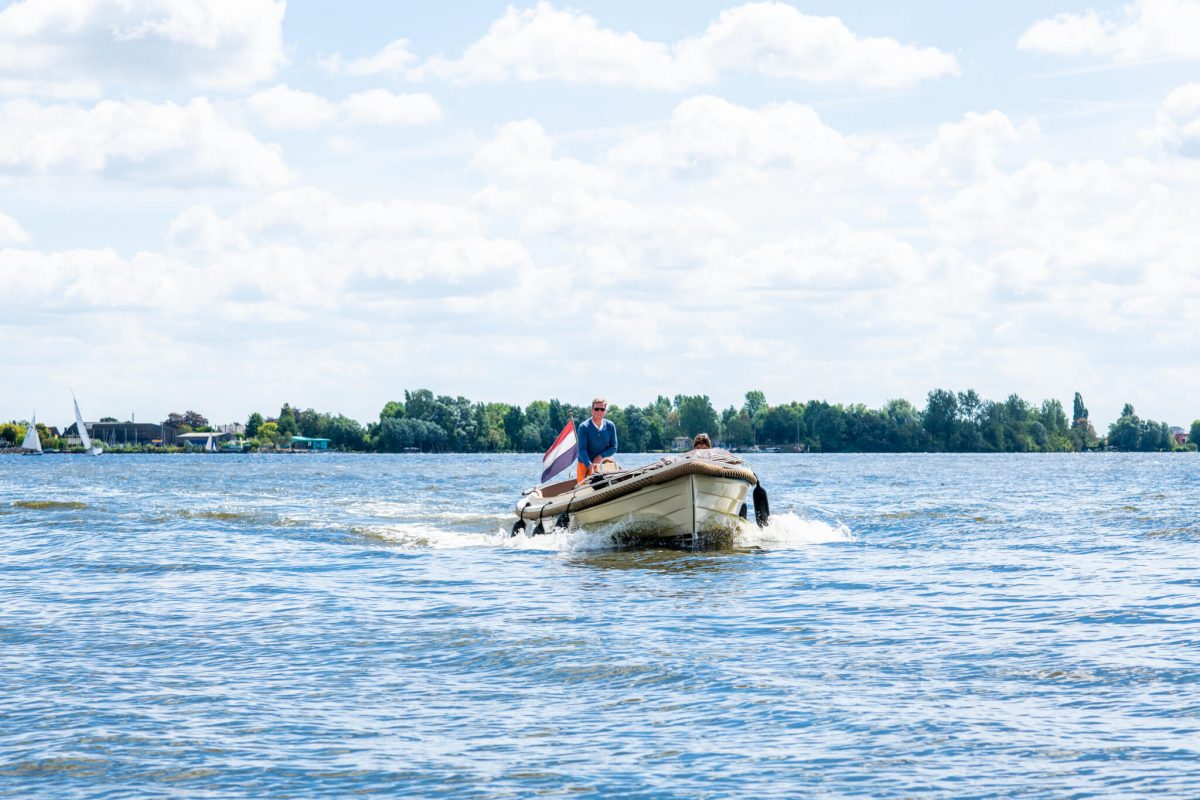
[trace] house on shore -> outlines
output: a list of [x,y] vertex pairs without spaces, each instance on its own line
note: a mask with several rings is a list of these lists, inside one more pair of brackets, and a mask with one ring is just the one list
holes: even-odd
[[328,450],[331,440],[327,438],[297,436],[292,437],[290,441],[290,448],[293,450],[302,450],[321,451]]

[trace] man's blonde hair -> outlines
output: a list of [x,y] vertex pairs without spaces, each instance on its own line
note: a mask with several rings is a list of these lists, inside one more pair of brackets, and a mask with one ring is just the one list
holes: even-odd
[[601,404],[607,407],[607,400],[602,397],[597,397],[593,399],[591,404],[593,407],[598,404]]

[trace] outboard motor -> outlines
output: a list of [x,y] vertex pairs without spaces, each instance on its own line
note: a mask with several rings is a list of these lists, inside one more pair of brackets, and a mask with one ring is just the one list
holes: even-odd
[[752,494],[756,521],[759,528],[765,527],[769,523],[770,514],[769,503],[767,494],[760,481],[755,487]]

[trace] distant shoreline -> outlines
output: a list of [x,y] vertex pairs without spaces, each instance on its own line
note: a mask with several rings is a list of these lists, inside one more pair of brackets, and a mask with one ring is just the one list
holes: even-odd
[[[230,452],[206,452],[193,449],[151,450],[118,450],[103,451],[105,456],[146,456],[161,455],[220,456],[387,456],[538,456],[533,452],[507,451],[485,453],[466,451],[414,452],[385,452],[366,450],[328,450],[318,451],[296,450],[262,450],[236,453]],[[1166,451],[1131,451],[1111,448],[1076,451],[843,451],[836,452],[790,451],[779,452],[731,450],[741,457],[763,457],[805,455],[810,456],[851,456],[855,455],[892,456],[918,455],[1043,456],[1055,455],[1060,456],[1129,454],[1185,455],[1194,454],[1198,451],[1182,449]],[[85,456],[87,451],[43,451],[40,456]],[[23,456],[29,454],[18,448],[0,448],[0,456]],[[638,451],[625,455],[674,455],[682,451]]]

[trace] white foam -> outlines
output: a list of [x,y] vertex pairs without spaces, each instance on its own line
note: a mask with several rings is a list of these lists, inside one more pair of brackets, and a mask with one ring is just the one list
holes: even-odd
[[532,536],[526,531],[512,537],[507,529],[499,530],[493,543],[509,548],[536,551],[560,552],[567,553],[610,550],[616,548],[615,537],[622,529],[622,525],[618,523],[590,529],[569,530],[557,528],[537,536]]
[[[449,530],[434,524],[373,525],[355,527],[356,532],[407,548],[424,549],[455,549],[481,547],[495,547],[542,552],[575,553],[616,549],[619,534],[623,532],[627,523],[619,522],[608,525],[578,530],[554,529],[533,537],[528,530],[512,536],[508,527],[477,533]],[[761,530],[752,523],[744,524],[733,545],[739,548],[753,547],[770,550],[787,549],[830,543],[854,541],[850,530],[842,524],[833,525],[818,520],[806,519],[792,513],[772,515],[771,522]]]
[[483,533],[467,533],[449,530],[434,525],[424,524],[404,524],[402,525],[388,525],[356,526],[353,530],[358,533],[407,548],[422,549],[457,549],[475,547],[495,546],[494,535]]
[[[774,514],[768,525],[761,529],[752,523],[744,524],[735,537],[734,546],[739,548],[788,549],[819,544],[854,541],[851,532],[844,524],[831,525],[822,521],[806,519],[792,513]],[[583,552],[615,548],[618,535],[622,533],[628,523],[618,522],[609,525],[572,531],[556,529],[535,537],[525,532],[511,538],[508,530],[501,529],[494,540],[499,546],[520,549],[556,552]]]
[[772,514],[767,526],[761,529],[752,524],[744,526],[737,539],[737,545],[747,547],[760,547],[764,549],[788,549],[818,544],[853,541],[852,532],[843,524],[833,525],[817,520],[803,518],[793,513]]

